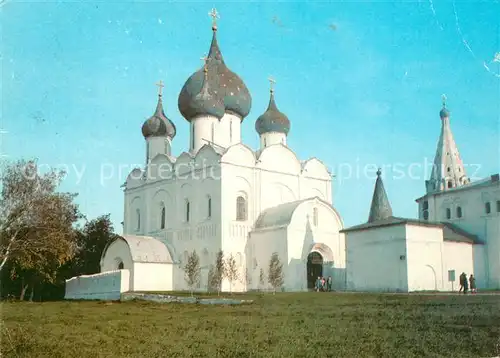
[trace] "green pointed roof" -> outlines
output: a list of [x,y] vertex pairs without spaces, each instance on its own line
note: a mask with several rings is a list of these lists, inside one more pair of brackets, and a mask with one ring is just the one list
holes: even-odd
[[386,219],[392,216],[392,209],[387,196],[383,183],[381,176],[381,172],[380,168],[377,172],[377,177],[370,210],[368,222],[370,223],[373,222]]

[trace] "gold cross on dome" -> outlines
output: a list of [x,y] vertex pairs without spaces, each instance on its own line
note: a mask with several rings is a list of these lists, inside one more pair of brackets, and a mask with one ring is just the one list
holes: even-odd
[[443,109],[445,106],[446,108],[446,100],[447,98],[445,94],[442,94],[441,98],[442,98]]
[[273,77],[269,76],[271,77],[268,77],[268,79],[270,83],[270,89],[272,93],[274,91],[274,87],[276,83],[276,81]]
[[216,29],[217,27],[217,19],[220,19],[220,17],[216,9],[214,8],[212,8],[210,12],[208,14],[211,18],[212,16],[212,25],[213,29]]
[[156,82],[156,86],[158,86],[159,90],[159,94],[161,97],[162,93],[162,89],[164,86],[162,80],[160,80],[157,84]]

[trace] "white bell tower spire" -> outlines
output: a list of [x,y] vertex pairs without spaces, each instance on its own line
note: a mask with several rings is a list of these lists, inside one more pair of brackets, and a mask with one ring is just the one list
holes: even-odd
[[442,95],[443,107],[440,112],[440,116],[442,124],[440,137],[438,143],[432,171],[430,179],[426,183],[427,193],[444,191],[462,186],[469,183],[470,181],[466,174],[464,165],[461,158],[450,127],[450,113],[446,107],[446,96]]

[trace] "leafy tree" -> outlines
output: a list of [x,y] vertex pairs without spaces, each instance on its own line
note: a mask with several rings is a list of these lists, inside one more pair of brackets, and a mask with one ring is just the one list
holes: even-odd
[[284,282],[283,264],[280,261],[278,254],[276,252],[272,254],[269,265],[269,269],[268,282],[272,286],[274,290],[273,294],[275,294],[277,288],[282,286]]
[[230,286],[230,293],[232,293],[232,285],[234,281],[238,280],[239,276],[239,267],[238,267],[235,259],[232,253],[231,253],[229,257],[227,258],[225,263],[226,273],[226,278],[228,279]]
[[72,225],[81,217],[77,206],[74,202],[76,194],[56,192],[65,174],[63,171],[52,170],[45,174],[40,174],[36,160],[20,161],[6,164],[1,176],[2,188],[0,203],[0,273],[9,264],[12,279],[21,278],[22,282],[21,295],[22,300],[27,287],[31,285],[32,293],[35,284],[41,281],[54,282],[59,267],[72,258],[76,250],[76,233]]
[[193,296],[194,287],[199,284],[201,271],[200,268],[200,261],[198,256],[195,250],[188,256],[188,259],[184,266],[185,276],[186,283],[187,283]]
[[87,222],[81,231],[78,232],[77,239],[77,252],[74,259],[72,261],[72,276],[81,275],[94,274],[100,272],[100,263],[103,251],[109,243],[118,237],[118,235],[114,233],[114,229],[109,213]]
[[219,250],[217,254],[216,259],[214,270],[214,275],[212,281],[213,286],[216,288],[218,295],[220,295],[222,284],[223,281],[226,276],[226,267],[224,258],[224,254],[222,250]]
[[259,287],[261,290],[264,286],[265,280],[265,274],[263,268],[260,268],[259,279]]

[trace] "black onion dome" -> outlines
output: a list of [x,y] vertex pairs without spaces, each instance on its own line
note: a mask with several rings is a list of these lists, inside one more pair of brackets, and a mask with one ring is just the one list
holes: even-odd
[[446,107],[443,107],[440,111],[440,116],[441,118],[445,118],[449,117],[450,113]]
[[268,107],[265,113],[259,116],[255,124],[255,128],[259,135],[265,133],[272,132],[276,132],[283,133],[287,135],[290,129],[290,122],[287,116],[278,110],[274,98],[274,91],[271,91],[270,99]]
[[206,70],[202,72],[203,77],[201,81],[202,81],[202,87],[200,92],[195,96],[190,98],[189,104],[188,109],[189,107],[190,119],[198,115],[210,115],[214,116],[219,119],[223,117],[225,113],[225,107],[223,102],[221,98],[217,96],[214,92],[210,90],[210,84],[208,80],[208,66]]
[[[243,118],[247,116],[251,108],[251,96],[248,89],[239,76],[229,70],[225,64],[217,42],[215,29],[214,29],[212,42],[211,44],[207,62],[208,70],[208,76],[207,83],[208,93],[222,103],[224,107],[224,112],[232,112]],[[204,71],[202,67],[200,70],[191,75],[184,85],[179,95],[178,104],[181,113],[188,121],[199,114],[213,114],[211,113],[200,113],[200,107],[198,102],[193,99],[202,92],[204,81]],[[201,106],[204,108],[210,109],[215,108],[210,106]],[[223,116],[217,116],[219,119]]]
[[162,102],[162,98],[159,94],[158,103],[155,112],[152,117],[151,117],[145,121],[142,127],[142,133],[145,138],[156,136],[161,136],[170,137],[170,140],[174,138],[176,134],[176,128],[173,122],[168,119],[165,114],[163,109]]

